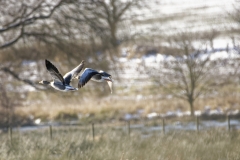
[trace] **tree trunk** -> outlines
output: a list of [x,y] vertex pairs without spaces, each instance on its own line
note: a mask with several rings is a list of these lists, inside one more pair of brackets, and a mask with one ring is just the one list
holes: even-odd
[[190,99],[189,101],[191,113],[191,116],[194,117],[195,115],[194,104],[194,100]]
[[115,23],[110,24],[111,36],[111,42],[113,47],[115,48],[119,45],[118,44],[116,33],[117,27],[116,29],[117,22],[113,22]]

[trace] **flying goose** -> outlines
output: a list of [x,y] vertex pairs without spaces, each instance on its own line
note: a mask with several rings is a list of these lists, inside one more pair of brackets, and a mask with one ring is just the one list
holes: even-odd
[[113,81],[110,74],[107,73],[101,70],[99,71],[97,71],[93,69],[89,68],[85,68],[85,69],[81,75],[81,76],[78,77],[79,81],[78,84],[78,88],[81,88],[82,87],[90,80],[98,82],[102,82],[106,81],[108,84],[110,88],[112,94],[112,81]]
[[53,79],[51,82],[43,80],[38,83],[40,83],[45,85],[49,85],[53,87],[53,88],[57,90],[66,92],[67,91],[75,91],[79,89],[74,87],[70,85],[70,83],[72,80],[72,79],[76,78],[81,71],[84,65],[84,61],[83,61],[76,67],[72,70],[67,73],[63,76],[61,74],[58,70],[51,62],[46,59],[45,62],[46,67],[49,72],[51,75]]

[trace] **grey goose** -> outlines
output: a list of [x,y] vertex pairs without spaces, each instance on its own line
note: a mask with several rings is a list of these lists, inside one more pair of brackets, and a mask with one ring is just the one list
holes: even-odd
[[78,84],[78,88],[81,88],[82,87],[90,80],[97,82],[102,82],[106,81],[108,84],[110,88],[112,94],[112,81],[113,81],[111,77],[111,75],[106,72],[101,70],[99,71],[97,71],[93,69],[89,68],[85,68],[82,74],[78,77],[79,81]]
[[61,74],[58,70],[50,61],[46,59],[45,62],[46,67],[48,71],[51,75],[53,79],[51,82],[43,80],[38,83],[40,83],[45,85],[49,85],[53,87],[54,89],[65,92],[68,91],[75,91],[79,89],[72,86],[70,84],[72,80],[72,79],[76,78],[81,71],[84,66],[84,61],[83,61],[76,67],[72,70],[67,73],[63,76]]

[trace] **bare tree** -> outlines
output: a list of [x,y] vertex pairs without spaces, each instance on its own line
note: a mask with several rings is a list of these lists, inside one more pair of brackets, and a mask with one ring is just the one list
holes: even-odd
[[110,53],[107,55],[111,56],[117,52],[117,49],[122,40],[126,40],[127,34],[122,35],[119,31],[124,25],[122,22],[130,16],[125,13],[129,13],[131,9],[138,6],[140,0],[132,1],[124,1],[112,0],[108,1],[100,0],[87,1],[83,0],[56,0],[52,1],[44,0],[35,0],[31,1],[27,0],[19,1],[15,0],[3,1],[0,0],[0,12],[1,16],[0,21],[0,54],[2,54],[1,60],[0,71],[9,75],[17,80],[33,86],[33,87],[38,88],[35,83],[25,78],[21,77],[19,68],[21,68],[22,61],[30,59],[38,60],[40,58],[51,57],[60,60],[64,59],[64,61],[68,60],[72,66],[76,65],[83,57],[87,59],[92,59],[96,62],[90,65],[102,65],[107,70],[107,60],[105,54],[101,53]]
[[228,14],[230,17],[231,18],[236,22],[240,24],[240,2],[238,1],[237,0],[234,4],[233,8],[235,9],[233,11],[228,13]]
[[229,26],[231,26],[231,29],[228,34],[231,35],[232,42],[235,48],[239,48],[239,44],[237,44],[237,39],[239,42],[240,24],[240,3],[239,1],[235,1],[233,5],[233,10],[232,10],[228,12],[227,13],[229,19],[232,20],[233,23]]
[[[213,76],[212,76],[215,68],[213,64],[210,63],[209,54],[204,54],[205,48],[204,50],[205,44],[201,43],[196,47],[196,35],[189,33],[181,33],[172,39],[171,46],[177,48],[176,51],[178,51],[178,55],[175,55],[175,59],[169,62],[165,62],[160,70],[157,67],[154,71],[150,72],[155,80],[164,90],[176,97],[187,101],[189,105],[192,117],[194,115],[194,102],[200,95],[208,93],[212,89],[211,86],[214,82]],[[198,42],[200,42],[199,38]]]
[[[16,80],[23,82],[32,86],[38,88],[35,83],[28,79],[21,76],[22,71],[20,70],[23,60],[36,59],[36,57],[41,57],[41,54],[33,53],[38,50],[34,44],[37,40],[44,42],[44,39],[51,39],[56,38],[46,31],[43,27],[51,24],[51,21],[46,21],[51,18],[55,11],[63,4],[63,0],[49,1],[44,0],[36,1],[32,1],[26,0],[20,1],[14,0],[4,1],[0,0],[0,12],[1,16],[0,21],[0,50],[1,58],[0,73],[3,72]],[[26,50],[32,48],[32,49],[28,51]],[[32,52],[29,55],[28,52]],[[25,50],[22,49],[25,48]]]
[[215,48],[214,47],[214,41],[217,37],[218,36],[220,35],[220,32],[215,29],[213,29],[211,30],[206,32],[205,31],[201,37],[201,39],[206,39],[204,40],[209,41],[211,49],[212,49],[213,52]]
[[[75,28],[81,29],[85,28],[88,32],[89,40],[94,48],[95,47],[100,44],[102,49],[100,50],[105,51],[111,49],[116,49],[120,45],[122,41],[126,40],[130,37],[126,34],[123,35],[124,31],[124,25],[122,22],[128,19],[132,18],[133,14],[129,12],[135,7],[140,7],[140,2],[143,3],[143,1],[138,0],[132,1],[128,1],[111,0],[107,1],[101,0],[94,0],[89,3],[84,2],[77,0],[75,1],[71,1],[70,7],[68,8],[68,12],[64,9],[60,12],[65,18],[67,20],[67,24],[75,24],[79,25]],[[56,20],[60,23],[63,22],[60,20]]]
[[49,19],[57,8],[59,8],[63,2],[63,0],[53,1],[55,2],[50,2],[45,0],[35,1],[23,0],[25,1],[10,0],[8,1],[0,1],[0,7],[1,5],[0,11],[3,16],[0,20],[0,25],[1,23],[0,30],[1,38],[0,45],[0,49],[2,49],[10,46],[14,44],[20,40],[26,37],[31,37],[29,36],[37,37],[42,35],[47,36],[49,36],[41,32],[33,31],[33,27],[34,28],[36,29],[36,25],[39,21],[44,22],[44,20]]

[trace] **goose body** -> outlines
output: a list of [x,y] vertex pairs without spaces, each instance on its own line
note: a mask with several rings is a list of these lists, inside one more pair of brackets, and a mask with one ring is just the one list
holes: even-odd
[[111,77],[111,75],[106,72],[102,71],[103,70],[97,71],[96,70],[89,68],[85,68],[82,74],[78,77],[79,81],[78,84],[78,88],[81,88],[82,87],[90,80],[97,82],[105,82],[105,80],[108,84],[110,88],[112,94],[112,81],[113,81]]
[[65,92],[68,91],[75,91],[79,89],[77,88],[75,88],[72,86],[70,84],[72,80],[72,79],[76,78],[81,71],[84,65],[84,61],[83,61],[76,67],[72,70],[68,72],[63,76],[61,74],[58,70],[50,61],[46,60],[45,59],[45,64],[48,71],[51,75],[53,79],[51,82],[43,80],[38,83],[49,85],[55,89],[61,91]]

